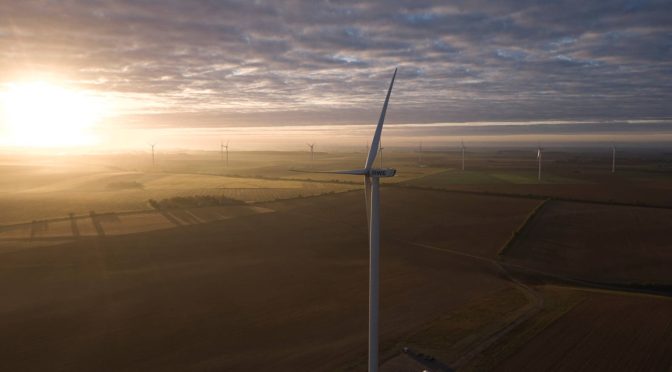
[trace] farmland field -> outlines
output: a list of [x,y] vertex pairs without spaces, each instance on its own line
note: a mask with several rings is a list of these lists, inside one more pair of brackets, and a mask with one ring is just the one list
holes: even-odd
[[596,204],[550,201],[539,212],[505,253],[506,261],[518,264],[556,275],[597,282],[620,284],[672,284],[670,269],[672,265],[672,241],[669,235],[672,224],[672,210],[666,209],[603,205]]
[[[361,153],[318,153],[312,162],[305,152],[234,152],[227,168],[214,152],[159,153],[154,167],[144,153],[55,158],[28,158],[20,162],[0,157],[0,292],[0,343],[11,346],[0,350],[3,366],[13,370],[75,369],[84,370],[264,370],[271,364],[275,370],[364,370],[366,358],[368,241],[362,187],[360,179],[306,171],[359,168],[363,161]],[[646,156],[627,158],[616,175],[609,174],[588,155],[576,156],[563,152],[548,153],[544,182],[538,184],[533,160],[528,152],[470,152],[467,171],[458,170],[459,158],[454,151],[425,153],[421,164],[417,153],[388,151],[383,165],[398,168],[398,177],[382,182],[381,355],[388,371],[396,364],[422,367],[400,349],[405,345],[437,357],[441,363],[477,370],[501,368],[547,368],[558,354],[538,352],[540,339],[546,347],[568,348],[564,340],[545,334],[566,329],[571,340],[591,342],[612,336],[608,326],[585,336],[563,319],[574,317],[585,324],[603,301],[628,314],[628,324],[643,316],[647,304],[658,313],[669,310],[660,298],[550,288],[545,281],[554,276],[635,289],[645,286],[670,286],[671,248],[667,236],[672,226],[670,191],[672,184],[665,162],[650,164]],[[651,357],[663,366],[671,362],[659,355],[668,349],[654,348],[627,324],[623,330],[635,335],[636,358],[612,357],[629,365]],[[612,363],[585,362],[586,356],[567,349],[572,367],[612,368]],[[181,205],[176,200],[225,200],[225,205]],[[606,355],[623,352],[621,343],[598,350]],[[666,327],[660,317],[647,321],[645,328]],[[537,357],[536,364],[526,364],[531,352]],[[667,340],[663,330],[651,337]],[[512,268],[528,268],[524,275]]]
[[[367,262],[368,253],[363,198],[359,191],[329,196],[261,204],[275,211],[179,228],[119,236],[85,237],[71,243],[2,253],[0,263],[0,288],[4,299],[0,307],[0,341],[8,346],[0,351],[4,367],[15,370],[37,370],[65,368],[105,370],[138,369],[262,369],[272,364],[276,370],[332,370],[359,360],[366,350]],[[526,206],[513,199],[475,196],[465,197],[438,192],[385,188],[383,192],[382,315],[382,339],[390,341],[478,298],[511,287],[496,269],[463,257],[454,257],[441,251],[414,247],[408,240],[443,241],[436,231],[493,230],[489,235],[469,234],[448,244],[479,252],[492,252],[508,239],[509,233],[535,204],[534,200]],[[475,219],[485,209],[494,209],[501,219]],[[450,215],[466,215],[462,222]],[[409,211],[409,203],[418,207]]]
[[3,212],[0,216],[0,224],[8,224],[43,219],[67,217],[69,213],[86,214],[93,210],[99,213],[148,209],[148,199],[163,199],[177,196],[210,195],[222,196],[246,202],[258,202],[318,195],[326,193],[347,191],[362,186],[344,184],[233,177],[202,174],[167,173],[148,173],[136,171],[111,170],[99,165],[91,165],[84,171],[78,168],[39,163],[30,166],[14,164],[2,166],[3,180],[0,184],[0,208]]
[[[607,164],[607,159],[595,157],[589,154],[573,155],[567,152],[559,152],[548,155],[542,168],[542,179],[538,182],[536,163],[528,154],[486,152],[473,157],[465,171],[458,170],[453,159],[452,166],[444,166],[442,171],[434,172],[403,181],[404,185],[420,187],[472,192],[478,192],[576,200],[597,201],[607,203],[621,203],[639,205],[672,206],[672,172],[668,160],[662,162],[645,154],[633,153],[631,158],[623,159],[624,163],[613,175],[608,167],[598,165],[598,161]],[[433,160],[449,165],[449,160],[436,155]]]
[[535,336],[511,357],[501,362],[494,370],[501,371],[668,371],[672,363],[672,325],[670,315],[672,311],[672,298],[625,294],[590,292],[586,298],[558,320]]
[[59,244],[87,237],[103,237],[111,235],[122,235],[175,228],[183,226],[206,223],[226,219],[235,218],[252,214],[273,212],[273,210],[256,206],[240,205],[230,206],[187,208],[98,214],[94,213],[84,216],[71,215],[67,218],[35,221],[28,223],[0,227],[0,251],[9,251],[21,248]]

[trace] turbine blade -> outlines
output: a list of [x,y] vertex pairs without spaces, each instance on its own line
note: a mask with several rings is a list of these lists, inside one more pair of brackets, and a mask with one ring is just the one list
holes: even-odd
[[371,219],[371,192],[372,186],[370,176],[365,176],[365,191],[364,189],[365,197],[366,212],[367,220],[367,224],[370,229]]
[[365,170],[370,170],[374,164],[378,149],[380,141],[383,125],[385,118],[386,112],[397,71],[396,67],[392,78],[382,110],[375,132],[373,138],[367,159],[365,165]]
[[354,175],[365,175],[368,173],[367,170],[363,169],[351,170],[347,170],[325,171],[310,171],[296,170],[292,169],[291,171],[295,172],[306,173],[316,173],[333,174]]

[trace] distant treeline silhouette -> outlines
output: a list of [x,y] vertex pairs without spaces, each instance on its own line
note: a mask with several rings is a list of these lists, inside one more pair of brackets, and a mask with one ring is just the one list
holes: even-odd
[[151,199],[147,202],[155,209],[176,209],[215,206],[246,205],[244,201],[234,199],[223,196],[201,195],[191,196],[183,197],[181,196],[158,200]]

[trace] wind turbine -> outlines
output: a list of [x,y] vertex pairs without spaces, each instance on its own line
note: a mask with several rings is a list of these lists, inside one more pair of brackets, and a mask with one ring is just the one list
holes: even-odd
[[311,155],[311,161],[315,160],[314,159],[314,149],[315,143],[306,143],[307,146],[309,146]]
[[615,145],[612,144],[612,165],[611,172],[612,174],[615,173],[616,161],[616,149]]
[[224,149],[226,149],[226,167],[228,167],[229,161],[229,142],[228,139],[226,145],[224,145],[223,140],[220,144],[220,157],[223,162],[224,159]]
[[367,219],[369,230],[369,248],[370,252],[369,271],[369,339],[368,372],[378,372],[378,352],[379,348],[378,335],[379,322],[378,318],[379,298],[379,254],[380,250],[379,241],[380,230],[379,181],[380,177],[393,177],[396,173],[396,169],[386,168],[373,168],[378,149],[383,149],[380,145],[381,135],[386,112],[397,71],[395,68],[383,106],[382,110],[369,150],[364,169],[318,172],[323,173],[364,176],[365,192],[365,201],[367,212]]
[[537,155],[538,165],[538,181],[541,181],[541,173],[542,157],[543,147],[542,149],[539,145],[538,147]]
[[461,141],[461,168],[463,172],[465,169],[465,149],[466,149],[463,141]]
[[155,166],[155,148],[156,144],[155,143],[151,143],[153,144],[150,144],[152,153],[152,168],[156,167]]

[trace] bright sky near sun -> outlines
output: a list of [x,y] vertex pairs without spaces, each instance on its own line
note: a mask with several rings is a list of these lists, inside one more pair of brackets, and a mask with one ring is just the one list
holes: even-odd
[[[291,127],[375,124],[392,70],[400,68],[387,119],[387,124],[492,123],[498,128],[410,127],[385,133],[389,144],[406,136],[406,142],[443,139],[455,142],[469,136],[508,139],[528,134],[536,143],[541,135],[550,135],[550,126],[506,130],[508,122],[539,123],[563,122],[553,127],[557,136],[579,135],[663,138],[672,134],[672,47],[670,43],[672,4],[669,0],[568,0],[528,3],[514,0],[442,2],[403,0],[340,2],[297,0],[144,2],[126,1],[0,1],[0,147],[144,146],[151,142],[169,143],[173,146],[206,147],[234,135],[255,141],[251,128],[276,127],[278,141],[296,137],[296,147],[302,146],[304,138],[324,135],[321,130],[306,134]],[[352,143],[360,140],[349,129]],[[582,125],[567,128],[566,121]]]
[[8,85],[6,89],[0,93],[0,98],[4,120],[4,144],[22,147],[64,147],[88,145],[94,144],[97,140],[94,127],[107,113],[106,100],[80,90],[66,88],[46,82],[16,82]]

